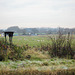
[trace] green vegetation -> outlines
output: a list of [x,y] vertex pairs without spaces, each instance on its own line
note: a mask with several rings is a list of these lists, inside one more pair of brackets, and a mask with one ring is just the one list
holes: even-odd
[[[49,36],[14,36],[13,39],[13,44],[20,46],[27,45],[31,46],[29,47],[35,47],[33,46],[37,47],[41,45],[43,43],[49,43],[49,38],[46,38]],[[9,42],[9,38],[7,36],[7,38]]]
[[74,54],[74,51],[72,47],[73,46],[72,41],[72,39],[69,33],[67,34],[69,35],[65,36],[61,34],[57,35],[59,36],[54,37],[50,37],[51,41],[52,41],[52,45],[50,46],[51,50],[49,50],[49,54],[50,53],[52,57],[58,56],[59,57],[64,57],[73,58]]
[[[73,56],[70,54],[68,49],[71,49],[71,51],[73,54],[75,50],[74,45],[74,41],[72,42],[70,42],[71,40],[67,39],[67,37],[63,40],[63,38],[58,38],[56,39],[50,36],[17,36],[13,37],[13,43],[11,47],[9,43],[5,43],[4,39],[0,39],[0,75],[17,75],[15,74],[20,75],[37,75],[35,74],[40,75],[63,75],[61,74],[68,75],[74,75],[75,73],[75,59],[73,59],[74,53]],[[66,56],[64,57],[62,53],[63,50],[64,52],[64,50],[68,52],[65,52]],[[68,41],[68,44],[66,40],[66,38]],[[54,54],[53,58],[52,55],[52,54]],[[53,53],[57,53],[56,55]],[[72,59],[69,58],[73,57],[72,58]],[[65,49],[64,47],[65,45]],[[73,53],[72,51],[73,49]],[[61,57],[60,55],[61,53]]]
[[66,59],[53,58],[53,60],[51,59],[43,59],[39,58],[42,60],[37,59],[39,60],[37,60],[33,59],[35,60],[30,60],[26,59],[22,61],[18,60],[17,61],[13,61],[9,60],[5,62],[1,61],[3,62],[0,62],[0,75],[3,75],[1,74],[6,75],[4,74],[9,75],[17,75],[15,74],[20,75],[46,75],[44,74],[48,75],[51,74],[52,75],[57,74],[58,75],[62,75],[62,73],[65,75],[69,75],[67,74],[72,75],[74,75],[75,73],[75,60],[73,59],[68,59],[70,60]]

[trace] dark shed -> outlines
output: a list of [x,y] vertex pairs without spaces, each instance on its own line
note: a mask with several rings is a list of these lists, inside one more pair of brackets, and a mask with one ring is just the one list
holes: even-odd
[[7,34],[9,37],[9,41],[11,45],[12,43],[12,39],[14,32],[12,31],[4,31],[5,41],[6,42],[7,41],[6,36]]

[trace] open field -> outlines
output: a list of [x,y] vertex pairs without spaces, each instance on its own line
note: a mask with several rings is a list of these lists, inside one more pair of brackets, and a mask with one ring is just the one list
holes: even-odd
[[48,43],[48,39],[47,36],[18,36],[20,37],[16,36],[14,37],[13,38],[13,42],[14,44],[23,45],[27,44],[32,47],[33,46],[40,46],[41,43]]
[[[14,44],[22,46],[27,44],[32,47],[35,46],[36,47],[37,45],[37,47],[41,45],[42,44],[52,43],[51,42],[51,41],[49,37],[50,36],[54,37],[51,35],[46,36],[48,35],[43,35],[41,36],[13,36],[13,44]],[[73,40],[72,44],[75,45],[75,35],[73,35]],[[54,34],[54,36],[55,36],[55,35]],[[4,37],[3,36],[3,38],[4,38]],[[8,40],[8,37],[7,38]]]
[[[37,47],[44,43],[47,44],[45,43],[49,43],[49,39],[48,36],[13,36],[13,44],[20,45],[20,46],[28,44],[29,46],[34,47],[32,46],[37,46]],[[9,39],[8,35],[7,38],[8,39]],[[4,38],[4,37],[3,36],[3,38]],[[9,43],[9,40],[8,41]]]

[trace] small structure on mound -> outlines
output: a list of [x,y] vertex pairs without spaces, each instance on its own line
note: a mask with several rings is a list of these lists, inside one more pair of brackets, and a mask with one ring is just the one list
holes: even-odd
[[9,37],[10,46],[12,43],[12,39],[14,32],[12,31],[4,31],[5,41],[6,42],[7,41],[6,36],[7,34]]

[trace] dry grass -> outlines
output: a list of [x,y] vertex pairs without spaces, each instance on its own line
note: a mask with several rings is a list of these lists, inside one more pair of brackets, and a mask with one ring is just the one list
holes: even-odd
[[54,70],[52,71],[48,69],[49,70],[42,70],[42,71],[35,69],[31,68],[27,69],[19,68],[21,69],[13,70],[0,70],[0,75],[75,75],[75,69],[61,70]]
[[27,59],[29,60],[25,59],[24,61],[18,61],[20,60],[16,61],[10,61],[10,60],[6,62],[0,62],[0,75],[74,75],[75,73],[75,65],[74,67],[75,63],[75,60],[69,59],[71,60],[67,59],[63,59],[55,58],[51,59],[53,58],[49,59],[37,60],[31,60]]
[[29,50],[31,49],[28,50],[24,52],[23,51],[23,56],[27,57],[25,56],[30,55],[31,57],[31,59],[38,59],[36,58],[41,59],[49,59],[50,57],[47,53],[43,53],[40,51],[33,49]]

